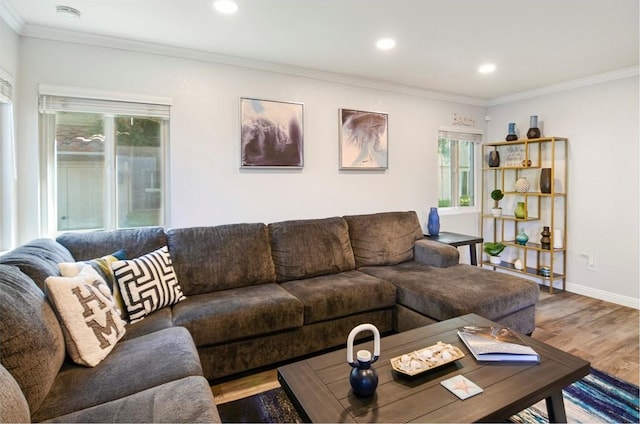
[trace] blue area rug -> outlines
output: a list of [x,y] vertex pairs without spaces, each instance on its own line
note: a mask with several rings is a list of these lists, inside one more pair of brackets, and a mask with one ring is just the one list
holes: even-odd
[[[563,392],[568,423],[640,423],[639,404],[639,390],[638,386],[625,382],[599,370],[592,369],[590,375],[566,388]],[[254,422],[267,423],[302,422],[291,402],[281,388],[278,388],[239,400],[218,405],[219,413],[224,423],[245,423]],[[519,423],[548,423],[545,401],[542,401],[511,417],[511,421]]]

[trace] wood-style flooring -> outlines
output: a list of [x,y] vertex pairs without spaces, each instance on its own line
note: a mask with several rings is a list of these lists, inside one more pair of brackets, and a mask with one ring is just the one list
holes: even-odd
[[[567,292],[556,292],[553,296],[541,291],[541,299],[537,306],[536,319],[536,328],[532,337],[589,361],[593,367],[606,372],[634,384],[639,385],[640,375],[640,342],[639,338],[640,322],[640,311],[608,302]],[[217,404],[228,402],[268,390],[279,386],[276,369],[265,371],[212,386],[212,390]]]

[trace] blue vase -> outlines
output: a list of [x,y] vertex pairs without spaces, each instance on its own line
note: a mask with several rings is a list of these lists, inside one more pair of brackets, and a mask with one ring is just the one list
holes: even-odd
[[528,235],[524,232],[524,229],[521,229],[519,233],[517,234],[516,238],[516,242],[520,245],[526,245],[529,239]]
[[[380,334],[378,329],[372,324],[366,323],[357,326],[351,330],[347,339],[347,362],[352,368],[349,377],[349,381],[354,394],[359,397],[368,397],[374,394],[378,384],[378,374],[372,364],[378,360],[380,356]],[[374,338],[374,351],[373,356],[368,350],[361,350],[357,352],[357,360],[354,361],[353,354],[353,346],[356,335],[364,331],[372,331]]]
[[428,219],[427,227],[429,234],[434,236],[439,234],[440,224],[438,212],[436,207],[431,207],[429,212]]

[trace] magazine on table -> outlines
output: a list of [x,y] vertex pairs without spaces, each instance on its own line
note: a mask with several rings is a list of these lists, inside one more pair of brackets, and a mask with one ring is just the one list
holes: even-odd
[[536,351],[526,343],[514,332],[510,328],[497,326],[489,327],[480,327],[470,325],[458,329],[458,335],[474,357],[479,361],[529,362],[540,362],[540,358]]

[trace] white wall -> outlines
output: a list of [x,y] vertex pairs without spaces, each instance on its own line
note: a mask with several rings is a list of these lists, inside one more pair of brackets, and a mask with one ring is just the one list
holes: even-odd
[[0,69],[15,78],[17,72],[18,66],[19,37],[1,17],[0,19],[0,38],[1,42],[0,53]]
[[[171,123],[171,226],[176,227],[244,222],[263,222],[393,210],[416,210],[424,224],[429,206],[436,205],[437,130],[439,125],[451,125],[452,113],[470,117],[483,124],[485,107],[455,103],[313,79],[184,59],[23,37],[21,49],[21,100],[19,112],[19,157],[23,178],[20,183],[20,240],[25,241],[38,236],[38,178],[35,165],[38,156],[37,125],[37,84],[42,83],[75,86],[172,98]],[[302,170],[241,170],[239,142],[239,100],[242,96],[304,103],[305,165]],[[389,116],[389,167],[386,172],[338,171],[338,111],[340,107],[387,112]]]
[[[526,138],[530,115],[538,114],[543,135],[569,137],[568,179],[567,290],[640,308],[639,301],[639,221],[640,217],[639,200],[640,185],[638,168],[639,162],[639,84],[636,76],[489,107],[488,114],[491,118],[487,127],[487,139],[498,141],[506,137],[508,122],[516,122],[521,138]],[[583,253],[594,257],[596,270],[587,270],[587,259]]]

